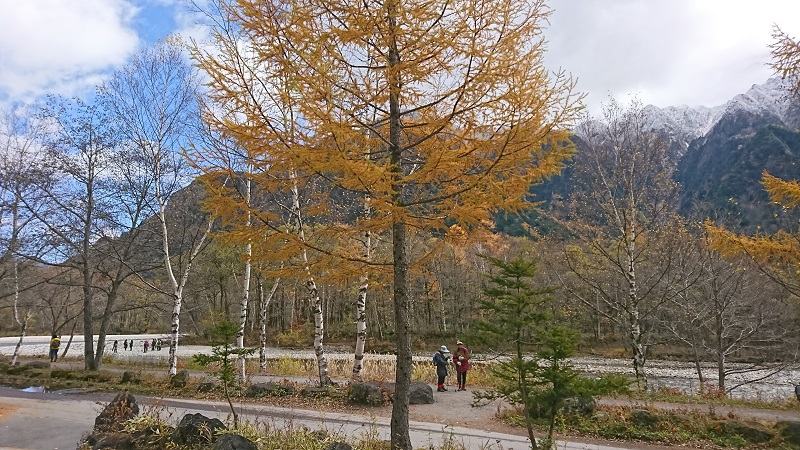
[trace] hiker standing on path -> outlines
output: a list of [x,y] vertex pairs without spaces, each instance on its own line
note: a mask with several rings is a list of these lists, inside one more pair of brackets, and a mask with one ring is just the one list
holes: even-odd
[[469,370],[470,364],[469,366],[470,350],[466,347],[465,347],[462,341],[458,340],[456,343],[457,347],[453,355],[453,360],[455,364],[456,368],[458,387],[457,391],[466,391],[465,384],[466,386],[467,372]]
[[113,341],[112,352],[116,354],[118,351],[118,341],[116,340]]
[[60,336],[53,334],[49,346],[49,350],[50,350],[49,354],[51,362],[57,362],[58,353],[60,346],[61,341]]
[[148,352],[149,342],[146,338],[143,343],[143,349],[144,353],[146,353]]
[[442,345],[437,352],[433,355],[432,362],[436,367],[437,381],[437,392],[443,392],[448,390],[444,386],[445,379],[448,374],[447,367],[450,358],[448,348],[444,345]]

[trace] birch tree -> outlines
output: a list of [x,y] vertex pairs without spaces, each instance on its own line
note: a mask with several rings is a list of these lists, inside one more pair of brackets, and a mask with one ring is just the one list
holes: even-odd
[[[206,225],[197,228],[189,235],[183,235],[191,239],[177,243],[170,225],[172,216],[169,202],[173,194],[185,185],[191,176],[188,165],[183,157],[183,148],[187,146],[193,134],[199,132],[198,83],[195,73],[176,42],[168,40],[141,51],[126,66],[114,73],[102,89],[107,106],[117,120],[118,132],[128,148],[135,153],[141,166],[148,170],[149,177],[141,180],[140,191],[148,194],[149,205],[158,221],[162,255],[172,306],[169,355],[169,375],[177,374],[177,350],[180,331],[180,320],[184,289],[195,260],[207,243],[213,222],[206,219]],[[174,249],[181,249],[180,258],[173,258]]]
[[[305,242],[273,225],[271,238],[314,250],[311,268],[332,265],[348,274],[370,265],[387,271],[393,279],[394,331],[397,359],[391,427],[392,449],[411,449],[408,403],[411,378],[412,299],[409,294],[409,276],[429,255],[410,252],[409,243],[417,232],[435,230],[446,242],[462,242],[489,221],[493,210],[516,210],[524,203],[530,186],[558,172],[572,152],[567,131],[579,112],[578,97],[572,94],[573,80],[563,73],[549,73],[543,66],[544,42],[540,31],[550,11],[542,1],[436,1],[418,5],[401,1],[355,3],[341,0],[274,3],[247,0],[222,4],[224,13],[241,29],[255,65],[243,66],[240,59],[230,57],[234,45],[212,54],[196,48],[196,59],[209,76],[210,99],[228,120],[222,123],[242,148],[263,149],[271,173],[323,178],[328,189],[317,190],[306,210],[310,222],[323,224]],[[357,241],[365,231],[391,233],[391,259],[365,261]],[[356,202],[369,202],[372,214],[347,221],[336,219],[337,196],[346,193]],[[253,93],[281,98],[272,105],[291,105],[287,110],[252,102]],[[347,245],[327,249],[323,243],[336,241]],[[287,192],[295,179],[283,177]],[[249,68],[270,69],[253,76]],[[248,120],[231,120],[235,112]]]
[[572,198],[572,228],[584,246],[568,246],[565,255],[573,276],[598,296],[590,298],[573,289],[569,291],[589,307],[596,308],[598,298],[603,305],[597,311],[624,327],[638,384],[645,389],[647,382],[645,368],[650,327],[649,321],[662,303],[667,300],[664,280],[669,275],[671,256],[676,247],[670,246],[674,215],[673,210],[677,187],[670,177],[674,168],[668,159],[668,143],[646,129],[642,106],[635,99],[628,108],[613,100],[604,108],[602,120],[587,120],[580,125],[577,133],[581,142],[575,168],[576,178],[581,181]]

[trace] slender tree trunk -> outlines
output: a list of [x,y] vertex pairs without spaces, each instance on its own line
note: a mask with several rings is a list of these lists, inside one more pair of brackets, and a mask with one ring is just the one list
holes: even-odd
[[62,352],[61,356],[62,360],[66,355],[74,339],[74,336],[77,325],[78,322],[77,319],[73,320],[73,324],[72,328],[70,332],[69,338]]
[[260,349],[259,366],[262,373],[266,371],[266,356],[267,326],[267,313],[269,305],[278,287],[281,278],[277,278],[274,282],[268,296],[264,299],[263,286],[263,279],[259,284],[260,312],[259,310],[260,342]]
[[[237,333],[236,346],[240,349],[244,349],[244,335],[247,317],[249,298],[252,259],[252,243],[249,239],[245,246],[245,262],[240,307],[239,328]],[[249,166],[245,181],[245,203],[247,208],[246,215],[246,227],[250,228],[252,219],[250,210],[251,196],[251,180],[249,176],[249,171]],[[240,354],[237,359],[237,369],[239,381],[243,384],[246,380],[246,358],[244,354]]]
[[[305,286],[308,292],[312,306],[315,325],[314,338],[314,349],[318,366],[320,381],[320,385],[325,386],[332,384],[328,372],[328,366],[324,351],[323,340],[324,342],[324,319],[322,305],[322,301],[316,284],[311,272],[305,247],[302,251],[302,259],[305,267],[306,277]],[[293,172],[292,199],[293,203],[292,207],[294,216],[296,229],[300,240],[305,244],[304,230],[302,224],[299,198],[299,194],[296,182],[296,176]]]
[[643,335],[641,327],[641,319],[639,307],[638,289],[636,279],[634,256],[636,250],[634,229],[631,226],[627,251],[627,261],[628,265],[627,280],[629,285],[628,302],[628,306],[629,334],[631,342],[632,356],[635,374],[638,388],[642,390],[647,390],[647,377],[645,371],[646,355],[643,343]]
[[[361,382],[362,378],[364,352],[367,333],[366,316],[366,301],[369,277],[365,268],[365,272],[361,277],[356,306],[357,329],[355,350],[354,353],[354,362],[352,374],[352,380]],[[369,230],[365,232],[365,256],[367,261],[370,261],[371,251],[371,233]]]

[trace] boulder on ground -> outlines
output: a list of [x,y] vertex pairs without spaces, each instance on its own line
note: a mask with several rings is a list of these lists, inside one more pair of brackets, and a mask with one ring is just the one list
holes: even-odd
[[419,381],[412,381],[410,387],[409,404],[430,404],[434,403],[434,399],[432,387],[427,383]]
[[137,372],[128,370],[129,371],[124,371],[122,375],[121,382],[122,383],[140,384],[142,381],[138,373]]
[[100,432],[121,431],[124,427],[124,423],[128,420],[135,417],[139,412],[139,408],[134,396],[127,391],[122,391],[102,410],[95,420],[94,432]]
[[360,405],[375,406],[379,406],[383,405],[384,399],[382,391],[377,384],[369,382],[356,382],[350,384],[348,396],[349,402]]
[[313,398],[317,398],[326,397],[330,395],[331,389],[330,387],[320,386],[307,386],[302,389],[301,390],[300,394],[305,397]]
[[174,442],[180,445],[195,446],[204,445],[213,442],[217,430],[226,428],[224,424],[218,419],[214,418],[210,418],[198,413],[196,414],[188,414],[183,417],[173,433],[172,438]]
[[800,447],[800,422],[796,421],[778,421],[775,426],[776,429],[780,430],[780,434],[784,440],[786,442],[795,446]]
[[759,422],[751,421],[730,420],[721,422],[720,423],[721,428],[728,434],[736,434],[750,442],[757,443],[762,443],[767,442],[773,439],[775,435],[771,430]]
[[180,388],[186,387],[188,383],[190,376],[188,370],[182,370],[171,377],[170,382],[171,387]]
[[202,382],[198,385],[197,390],[199,392],[208,392],[212,391],[217,388],[217,382],[213,380],[207,380]]
[[324,449],[325,450],[353,450],[352,445],[351,447],[348,443],[344,442],[336,441],[338,442],[332,442],[327,445]]
[[99,433],[94,433],[87,438],[86,443],[91,446],[91,450],[99,450],[103,449],[112,450],[132,450],[136,449],[136,445],[132,436],[128,433],[114,432],[101,432]]
[[267,382],[269,383],[256,383],[249,386],[245,393],[245,396],[250,397],[277,396],[293,395],[295,391],[294,386],[284,385],[277,383]]
[[218,437],[214,443],[213,450],[258,450],[258,445],[255,443],[237,434],[231,434],[227,433]]
[[656,425],[660,422],[660,418],[655,414],[647,410],[643,409],[633,409],[630,414],[632,422],[637,425],[641,426],[650,427]]
[[579,397],[569,397],[564,400],[564,405],[562,408],[562,414],[570,416],[591,416],[596,411],[596,400],[590,396],[581,396]]

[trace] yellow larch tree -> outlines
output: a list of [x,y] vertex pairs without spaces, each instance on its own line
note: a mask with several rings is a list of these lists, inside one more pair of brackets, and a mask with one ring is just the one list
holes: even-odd
[[[418,252],[408,248],[412,234],[435,234],[441,243],[462,242],[490,221],[493,210],[517,211],[526,204],[530,187],[559,172],[573,151],[568,132],[581,111],[580,96],[574,93],[574,80],[565,73],[548,71],[542,63],[546,45],[541,32],[551,11],[542,0],[432,0],[424,2],[397,0],[289,0],[281,3],[258,0],[220,1],[221,17],[215,25],[217,43],[211,51],[196,45],[194,57],[210,78],[206,122],[233,139],[253,163],[253,182],[277,197],[297,189],[304,191],[303,216],[313,227],[302,240],[291,227],[282,226],[277,206],[253,211],[253,225],[238,238],[273,242],[279,250],[263,257],[295,257],[303,249],[309,250],[309,266],[318,273],[361,274],[367,265],[392,277],[397,364],[396,387],[391,420],[392,449],[411,449],[408,406],[412,363],[410,318],[409,273],[422,264],[437,247]],[[367,230],[390,237],[392,250],[387,260],[364,258],[362,239]],[[251,207],[240,202],[225,206],[220,198],[218,211]],[[220,172],[227,170],[224,157],[212,157]],[[337,214],[347,209],[363,212],[357,215]],[[253,261],[263,255],[253,251]]]
[[[711,247],[725,255],[746,254],[753,258],[770,277],[796,295],[800,295],[800,233],[792,230],[780,230],[771,235],[758,235],[754,236],[738,235],[707,220],[706,227],[711,239]],[[773,43],[770,47],[773,60],[770,66],[786,83],[789,94],[798,98],[800,94],[800,42],[782,30],[776,25],[773,29]],[[762,175],[762,184],[773,202],[785,208],[794,208],[800,205],[800,183],[796,180],[784,180],[771,175],[765,171]]]

